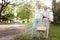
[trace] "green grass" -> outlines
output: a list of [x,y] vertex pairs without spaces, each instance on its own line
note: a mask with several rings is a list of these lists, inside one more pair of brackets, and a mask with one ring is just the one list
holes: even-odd
[[32,25],[32,23],[21,23],[23,24],[19,24],[25,26],[25,27],[29,27],[29,29]]
[[52,24],[50,28],[49,39],[50,40],[60,40],[60,25]]
[[[51,23],[49,34],[49,40],[60,40],[60,25],[52,24]],[[31,34],[29,33],[24,36],[19,36],[14,39],[16,40],[29,40],[31,36]],[[35,37],[37,35],[35,32]]]

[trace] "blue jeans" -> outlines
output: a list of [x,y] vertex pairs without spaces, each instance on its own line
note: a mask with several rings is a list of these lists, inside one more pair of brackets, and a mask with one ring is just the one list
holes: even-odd
[[[37,24],[41,24],[41,19],[34,19],[32,29],[32,39],[34,36],[34,34],[36,27]],[[38,32],[38,39],[40,36],[40,32]]]

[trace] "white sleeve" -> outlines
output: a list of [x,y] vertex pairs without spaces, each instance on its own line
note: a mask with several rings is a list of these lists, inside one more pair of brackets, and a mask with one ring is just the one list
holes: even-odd
[[50,16],[52,18],[50,18],[52,22],[53,20],[53,12],[50,12]]
[[49,10],[48,15],[49,20],[53,21],[53,12],[50,12]]

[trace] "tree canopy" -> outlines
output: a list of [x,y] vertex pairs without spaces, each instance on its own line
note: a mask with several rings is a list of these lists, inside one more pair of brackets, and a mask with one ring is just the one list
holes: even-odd
[[27,4],[26,3],[23,7],[18,9],[17,14],[18,14],[17,17],[21,19],[22,21],[22,19],[26,19],[29,20],[32,16],[32,12],[28,9],[25,7],[31,8],[31,5]]

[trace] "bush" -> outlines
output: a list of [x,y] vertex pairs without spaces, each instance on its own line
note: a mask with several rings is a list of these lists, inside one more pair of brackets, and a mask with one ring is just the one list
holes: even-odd
[[17,14],[17,18],[21,18],[19,19],[22,20],[27,19],[27,22],[29,22],[29,19],[32,18],[32,12],[28,9],[26,7],[30,8],[32,7],[28,4],[25,4],[23,7],[18,9]]
[[57,6],[56,11],[54,15],[54,22],[56,23],[60,23],[60,7],[58,7]]
[[10,13],[8,14],[6,14],[5,17],[9,19],[7,20],[13,20],[15,16],[13,15],[15,14]]

